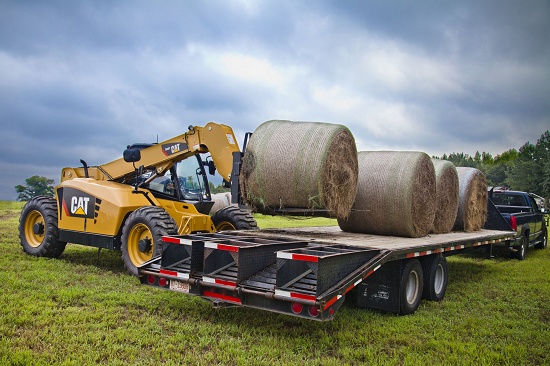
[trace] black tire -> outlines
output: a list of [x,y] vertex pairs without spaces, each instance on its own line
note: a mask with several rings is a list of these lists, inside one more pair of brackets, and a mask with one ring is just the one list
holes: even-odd
[[46,196],[38,196],[29,200],[25,205],[22,210],[19,222],[19,233],[20,243],[24,251],[28,254],[39,257],[58,258],[63,252],[66,246],[66,242],[59,241],[58,216],[57,204],[55,198]]
[[513,248],[517,251],[512,252],[512,257],[519,260],[525,260],[528,246],[528,241],[526,236],[523,236],[520,245]]
[[130,214],[124,224],[122,231],[121,243],[122,259],[129,273],[135,276],[139,276],[138,267],[150,260],[162,254],[162,235],[177,235],[177,227],[174,221],[163,208],[154,206],[146,206],[138,209]]
[[423,274],[422,267],[418,259],[411,259],[406,262],[405,266],[401,274],[400,286],[399,291],[400,310],[399,314],[404,315],[413,314],[417,309],[422,299],[423,287]]
[[257,223],[253,216],[247,211],[239,209],[237,206],[229,206],[221,209],[214,213],[212,220],[215,226],[217,231],[228,230],[253,230],[258,229]]
[[535,248],[538,249],[546,249],[547,247],[547,242],[548,234],[547,229],[545,229],[542,234],[542,240],[540,243],[536,244]]
[[446,258],[440,254],[426,256],[422,261],[424,279],[423,290],[423,299],[431,301],[441,301],[445,294],[448,281],[448,268]]

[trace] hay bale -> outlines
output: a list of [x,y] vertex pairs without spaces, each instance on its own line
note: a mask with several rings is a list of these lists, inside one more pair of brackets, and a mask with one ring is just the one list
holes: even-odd
[[417,152],[379,151],[377,152],[362,152],[358,153],[359,167],[359,177],[357,195],[349,219],[338,219],[339,226],[344,231],[407,237],[421,237],[427,235],[432,227],[435,214],[435,201],[436,193],[435,170],[430,158],[426,153]]
[[436,208],[434,222],[431,232],[436,233],[447,233],[452,230],[457,216],[459,197],[459,186],[458,175],[454,164],[446,160],[432,159],[435,171],[436,179]]
[[249,141],[243,160],[240,181],[243,201],[258,212],[271,213],[275,210],[289,208],[328,210],[330,216],[347,218],[355,197],[358,171],[357,162],[357,152],[354,138],[348,128],[342,125],[314,122],[296,122],[275,120],[263,123],[254,132]]
[[212,200],[214,203],[210,211],[210,215],[212,215],[219,210],[223,208],[231,205],[231,202],[230,195],[228,199],[227,193],[223,192],[225,193],[220,193],[212,194]]
[[487,216],[487,206],[488,196],[486,179],[483,173],[476,168],[456,167],[459,180],[459,203],[457,216],[453,230],[458,231],[478,231],[482,229],[485,223]]

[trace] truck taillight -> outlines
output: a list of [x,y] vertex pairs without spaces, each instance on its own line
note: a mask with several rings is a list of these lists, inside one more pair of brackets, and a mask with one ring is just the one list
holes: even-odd
[[510,225],[515,232],[517,229],[517,221],[515,217],[516,216],[511,215],[510,218]]

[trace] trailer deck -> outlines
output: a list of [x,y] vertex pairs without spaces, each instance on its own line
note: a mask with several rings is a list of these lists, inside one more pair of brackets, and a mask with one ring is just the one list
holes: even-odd
[[444,252],[456,251],[472,247],[504,242],[514,235],[513,231],[492,230],[484,229],[474,232],[453,232],[442,234],[432,234],[419,238],[409,238],[344,232],[337,226],[326,226],[322,227],[313,227],[278,229],[269,229],[261,230],[255,233],[258,237],[267,238],[291,238],[318,242],[329,245],[339,244],[372,249],[392,251],[397,257],[402,257],[398,254],[405,254],[404,258],[409,257],[411,254],[437,250]]
[[331,320],[350,291],[359,287],[363,295],[360,302],[366,307],[402,313],[400,281],[405,264],[413,257],[433,258],[456,254],[465,249],[487,246],[508,241],[513,238],[514,232],[498,230],[484,230],[472,233],[458,232],[431,235],[423,238],[406,238],[349,233],[341,231],[338,227],[311,227],[303,228],[224,232],[163,237],[163,255],[146,263],[139,269],[140,279],[143,284],[200,296],[219,306],[237,305],[257,308],[317,320]]

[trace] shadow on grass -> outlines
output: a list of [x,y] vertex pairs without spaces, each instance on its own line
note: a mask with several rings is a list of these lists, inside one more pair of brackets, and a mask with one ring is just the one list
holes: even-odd
[[122,273],[124,274],[128,273],[121,258],[121,252],[112,250],[92,248],[73,244],[68,244],[64,252],[58,260],[64,260],[73,264],[95,267],[102,270],[108,270],[115,273]]

